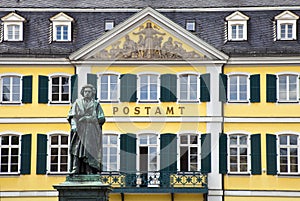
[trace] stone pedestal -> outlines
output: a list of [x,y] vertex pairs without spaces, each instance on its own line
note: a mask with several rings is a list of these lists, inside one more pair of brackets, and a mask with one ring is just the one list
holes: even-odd
[[102,184],[100,181],[100,175],[76,175],[72,176],[67,176],[66,181],[62,183],[57,185],[53,185],[53,186],[59,193],[59,201],[108,201],[109,199],[109,192],[111,191],[111,187],[108,185]]

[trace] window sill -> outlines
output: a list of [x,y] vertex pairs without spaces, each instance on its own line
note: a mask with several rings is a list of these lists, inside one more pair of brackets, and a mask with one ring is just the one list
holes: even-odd
[[0,102],[1,105],[20,105],[23,103],[19,102]]
[[100,100],[98,99],[100,103],[119,103],[119,101],[117,100]]
[[230,172],[232,173],[227,173],[228,176],[250,176],[251,174],[249,172],[245,173],[236,173]]
[[197,100],[179,100],[178,103],[199,103],[199,101]]
[[47,173],[47,175],[52,176],[64,176],[69,174],[69,172],[65,172],[63,173]]
[[229,101],[226,103],[243,103],[247,104],[251,102],[247,101]]
[[157,100],[139,100],[138,103],[159,103],[159,101]]
[[276,103],[285,104],[297,104],[300,102],[298,101],[279,101]]
[[18,177],[22,174],[19,173],[0,173],[0,177]]
[[49,102],[50,105],[68,105],[72,102]]

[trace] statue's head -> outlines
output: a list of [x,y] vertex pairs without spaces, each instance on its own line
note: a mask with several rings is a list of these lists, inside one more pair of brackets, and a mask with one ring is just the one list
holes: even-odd
[[92,86],[94,85],[88,84],[87,84],[83,86],[80,92],[81,95],[86,98],[94,98],[94,97],[96,93],[96,89]]

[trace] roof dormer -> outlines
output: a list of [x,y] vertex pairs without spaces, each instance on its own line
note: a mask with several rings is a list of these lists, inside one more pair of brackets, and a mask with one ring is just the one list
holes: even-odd
[[13,12],[9,14],[1,18],[1,19],[3,23],[3,35],[4,41],[23,41],[23,23],[27,20],[21,16]]
[[228,34],[228,40],[233,41],[242,41],[247,40],[247,22],[249,19],[249,17],[245,15],[238,11],[237,11],[226,17]]
[[298,16],[293,13],[289,11],[285,11],[280,14],[276,16],[275,15],[277,35],[277,40],[295,40],[297,39],[296,28],[296,23],[299,18],[299,16]]
[[61,13],[58,14],[49,19],[52,23],[52,40],[55,41],[63,41],[61,42],[67,41],[71,41],[72,26],[71,26],[74,19],[67,15],[61,12]]

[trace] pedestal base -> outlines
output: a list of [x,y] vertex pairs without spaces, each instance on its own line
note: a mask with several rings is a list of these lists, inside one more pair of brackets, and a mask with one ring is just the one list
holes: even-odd
[[53,185],[53,186],[59,193],[59,201],[108,201],[109,199],[109,192],[111,191],[111,187],[108,185],[102,184],[100,181],[100,176],[98,175],[75,175],[73,176],[67,176],[66,181],[62,183],[57,185]]

